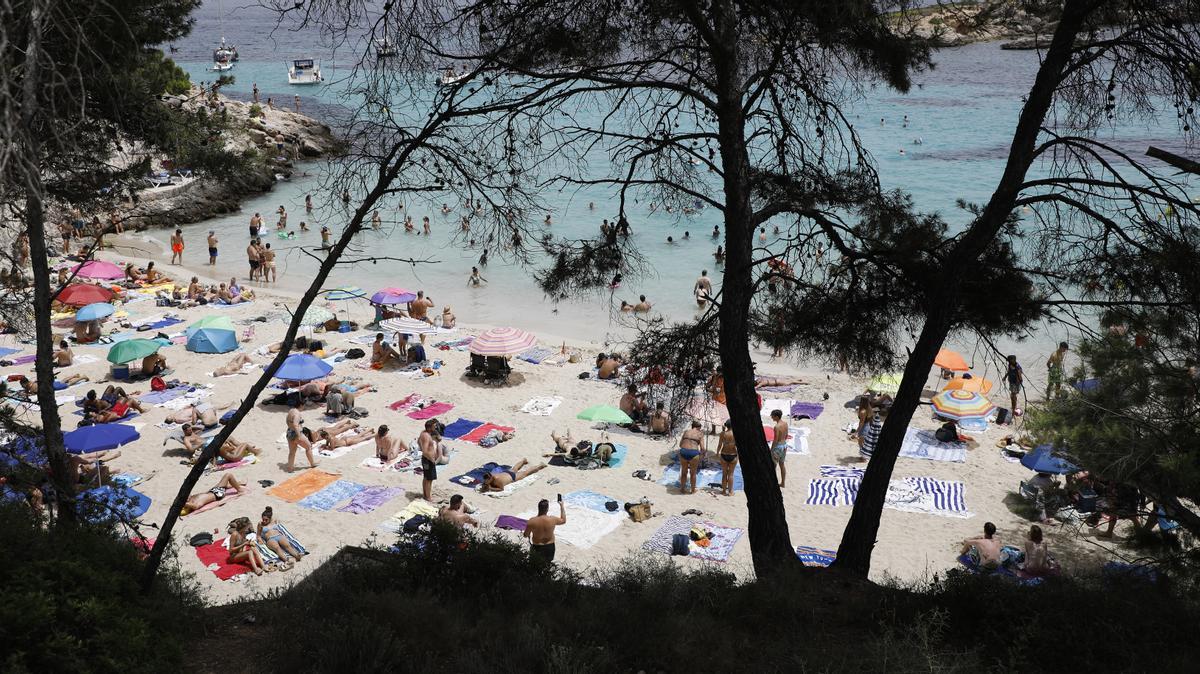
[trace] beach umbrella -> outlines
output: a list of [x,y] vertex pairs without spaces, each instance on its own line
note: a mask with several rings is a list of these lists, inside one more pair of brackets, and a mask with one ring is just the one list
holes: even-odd
[[629,424],[633,421],[626,413],[619,409],[608,405],[598,405],[588,408],[580,412],[577,416],[578,419],[609,424]]
[[145,495],[129,487],[115,487],[111,485],[103,485],[80,493],[77,498],[78,509],[83,518],[94,523],[116,519],[131,520],[141,516],[147,512],[152,500]]
[[389,287],[381,289],[372,295],[370,301],[375,304],[382,305],[393,305],[410,303],[416,299],[416,293],[402,288]]
[[902,373],[893,373],[880,375],[871,380],[867,388],[869,391],[877,393],[888,393],[893,394],[898,391],[903,375]]
[[474,338],[468,348],[471,353],[484,356],[509,356],[519,354],[531,348],[536,345],[536,336],[523,330],[509,327],[491,329]]
[[934,365],[945,370],[964,372],[970,370],[970,366],[966,362],[962,355],[955,351],[946,348],[940,349],[934,361]]
[[379,324],[380,329],[384,331],[397,333],[414,335],[425,334],[437,334],[438,328],[427,322],[409,318],[396,318],[383,321]]
[[305,313],[301,321],[301,325],[306,326],[314,326],[323,324],[334,318],[334,314],[327,309],[318,306],[312,305]]
[[726,405],[706,398],[698,397],[693,397],[689,403],[687,411],[687,415],[699,421],[710,423],[717,426],[723,425],[725,421],[729,419],[729,412]]
[[1041,473],[1058,474],[1064,474],[1078,472],[1079,468],[1066,459],[1053,455],[1053,447],[1047,444],[1039,446],[1028,452],[1020,459],[1020,463],[1030,470]]
[[213,328],[200,328],[188,336],[186,348],[190,352],[213,354],[225,353],[235,350],[238,345],[236,331]]
[[68,452],[78,454],[113,449],[138,439],[140,435],[136,429],[128,425],[117,423],[108,423],[80,427],[63,435],[64,446]]
[[211,329],[227,330],[236,332],[236,328],[230,318],[225,315],[211,315],[202,318],[194,322],[187,327],[185,334],[189,337],[198,330],[206,328]]
[[71,306],[82,307],[90,304],[108,302],[112,300],[114,296],[112,291],[95,285],[83,283],[77,283],[66,286],[57,296],[54,300]]
[[0,468],[14,469],[23,464],[35,466],[44,466],[47,461],[43,439],[38,436],[12,436],[0,449]]
[[91,260],[82,263],[71,268],[71,271],[75,272],[78,277],[94,279],[110,280],[123,279],[125,275],[124,271],[121,267],[110,262],[98,260]]
[[121,341],[113,345],[107,355],[107,360],[115,364],[121,364],[144,358],[157,352],[162,346],[159,342],[147,339],[134,338]]
[[985,417],[996,407],[982,395],[973,392],[958,390],[940,392],[932,398],[933,407],[937,416],[954,420],[979,417]]
[[962,377],[955,377],[947,382],[942,391],[959,390],[978,393],[986,395],[991,391],[995,383],[988,379],[981,377],[964,378]]
[[362,298],[366,296],[366,292],[362,289],[356,286],[344,286],[325,292],[327,299],[333,301],[342,301]]
[[306,381],[318,379],[327,375],[333,370],[332,366],[315,356],[308,354],[295,354],[288,356],[273,376],[279,379]]
[[115,312],[115,308],[110,304],[102,302],[85,305],[76,312],[75,319],[78,322],[84,322],[102,319],[111,315]]

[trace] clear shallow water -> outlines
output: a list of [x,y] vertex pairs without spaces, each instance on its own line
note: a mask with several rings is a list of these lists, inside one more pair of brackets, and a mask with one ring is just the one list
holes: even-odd
[[[479,254],[455,241],[459,214],[442,215],[439,199],[429,203],[409,200],[407,213],[419,224],[423,215],[431,217],[433,236],[404,235],[394,200],[381,210],[387,224],[383,231],[362,233],[354,257],[370,254],[427,259],[437,263],[410,266],[390,261],[339,268],[331,285],[356,284],[370,291],[386,285],[425,289],[438,305],[452,304],[461,321],[491,324],[511,324],[559,335],[602,341],[606,335],[626,333],[613,323],[613,304],[645,294],[657,310],[671,317],[686,318],[695,310],[690,288],[702,268],[721,281],[711,253],[718,242],[709,238],[719,215],[710,209],[682,221],[663,213],[650,213],[644,201],[632,210],[633,241],[653,264],[646,279],[629,279],[616,293],[552,303],[536,287],[527,270],[494,257],[482,274],[491,282],[482,288],[467,288],[466,279]],[[985,202],[1002,170],[1013,125],[1037,64],[1034,52],[1000,50],[997,44],[980,44],[939,52],[935,71],[919,75],[908,95],[886,90],[869,91],[848,113],[875,160],[883,186],[910,192],[921,210],[939,212],[955,227],[969,221],[955,201]],[[276,29],[273,15],[259,8],[239,8],[227,1],[224,28],[227,39],[238,46],[242,58],[232,73],[237,81],[224,92],[245,100],[256,83],[263,100],[272,96],[278,106],[291,105],[292,95],[299,92],[304,112],[326,119],[336,119],[345,87],[338,80],[353,65],[354,53],[332,51],[315,32]],[[339,202],[321,190],[322,163],[304,167],[313,175],[278,184],[274,192],[246,201],[241,212],[183,228],[193,255],[202,256],[204,235],[215,229],[222,240],[218,275],[244,274],[248,219],[257,211],[272,225],[278,205],[288,208],[290,229],[307,219],[312,231],[293,242],[267,237],[279,252],[280,286],[297,290],[305,287],[317,263],[296,248],[315,245],[321,223],[337,232],[347,217]],[[601,218],[613,218],[615,197],[600,187],[547,195],[556,234],[576,238],[597,234]],[[210,2],[199,10],[195,29],[172,56],[197,81],[213,81],[215,74],[205,70],[221,33],[216,3]],[[1108,131],[1108,139],[1140,153],[1151,142],[1173,148],[1170,130],[1152,125],[1127,125]],[[319,59],[328,84],[315,87],[290,87],[286,80],[287,62],[304,56]],[[1049,352],[1051,344],[1069,336],[1061,327],[1047,327],[1025,345],[1000,344],[1031,359]],[[319,209],[311,218],[304,215],[304,195],[311,193]]]

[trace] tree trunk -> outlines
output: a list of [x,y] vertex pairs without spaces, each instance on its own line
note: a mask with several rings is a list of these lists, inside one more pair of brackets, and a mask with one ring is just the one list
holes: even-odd
[[753,367],[748,345],[749,313],[753,292],[753,229],[749,185],[749,160],[744,137],[745,122],[742,110],[742,93],[738,86],[737,32],[732,9],[725,7],[723,12],[718,9],[718,32],[725,37],[727,52],[713,52],[717,71],[718,131],[724,177],[726,249],[725,275],[722,284],[718,341],[728,409],[739,454],[747,501],[749,541],[756,575],[761,579],[783,565],[798,560],[791,545],[782,495],[762,428]]
[[1042,123],[1052,103],[1064,69],[1068,63],[1075,40],[1085,18],[1100,4],[1094,0],[1070,0],[1065,6],[1061,18],[1018,120],[1005,169],[994,193],[983,211],[945,258],[950,261],[937,284],[929,290],[930,308],[920,335],[906,365],[903,379],[861,484],[833,566],[861,577],[867,577],[888,486],[908,424],[920,401],[920,395],[937,353],[949,332],[959,300],[958,292],[963,275],[972,273],[973,263],[992,242],[1013,210],[1033,158]]
[[1195,161],[1174,153],[1153,146],[1149,146],[1146,152],[1147,156],[1158,159],[1173,166],[1181,171],[1193,174],[1200,175],[1200,161]]

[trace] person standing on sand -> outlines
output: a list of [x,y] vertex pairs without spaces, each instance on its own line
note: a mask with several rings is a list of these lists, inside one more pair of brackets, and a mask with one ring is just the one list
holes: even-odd
[[712,293],[712,286],[711,281],[708,277],[707,270],[702,270],[701,276],[696,280],[693,291],[699,309],[703,309],[707,303]]
[[773,439],[770,450],[773,459],[778,466],[780,475],[779,484],[780,489],[785,488],[786,474],[786,459],[788,438],[790,431],[788,423],[783,420],[782,410],[775,409],[771,413],[771,417],[774,423],[773,434]]
[[287,427],[286,434],[288,445],[288,460],[285,470],[290,473],[295,471],[294,463],[297,450],[302,445],[305,449],[307,458],[311,468],[315,468],[318,465],[314,458],[311,444],[303,432],[303,421],[297,406],[292,406],[288,413],[286,420]]
[[1018,409],[1018,398],[1023,386],[1023,368],[1018,364],[1016,355],[1009,355],[1007,358],[1007,369],[1005,375],[1005,381],[1009,389],[1012,415],[1015,419]]
[[422,490],[423,498],[428,502],[432,502],[432,484],[437,478],[436,470],[441,454],[438,444],[441,438],[439,430],[439,423],[436,418],[425,421],[424,429],[418,437],[418,443],[421,456],[422,482]]
[[538,515],[529,519],[523,532],[523,537],[530,540],[530,560],[537,559],[548,564],[553,562],[555,555],[555,526],[566,524],[565,504],[559,494],[558,501],[560,508],[560,515],[556,517],[548,515],[549,503],[545,498],[538,502]]
[[1058,349],[1049,357],[1046,363],[1047,371],[1047,388],[1046,397],[1049,401],[1052,395],[1060,395],[1064,376],[1064,363],[1065,357],[1069,349],[1068,343],[1064,341],[1059,344]]
[[246,250],[250,268],[249,281],[255,281],[258,277],[261,260],[258,249],[256,245],[258,239],[252,239]]
[[214,230],[210,230],[207,238],[207,242],[209,257],[209,265],[214,267],[218,254],[218,240]]
[[182,256],[184,248],[184,242],[181,229],[177,228],[170,240],[170,242],[172,253],[171,264],[182,264]]

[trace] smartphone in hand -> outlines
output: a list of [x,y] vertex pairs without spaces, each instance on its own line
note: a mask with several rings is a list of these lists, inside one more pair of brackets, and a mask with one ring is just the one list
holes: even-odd
[[562,502],[563,500],[562,494],[560,492],[557,496],[557,498],[558,502]]

